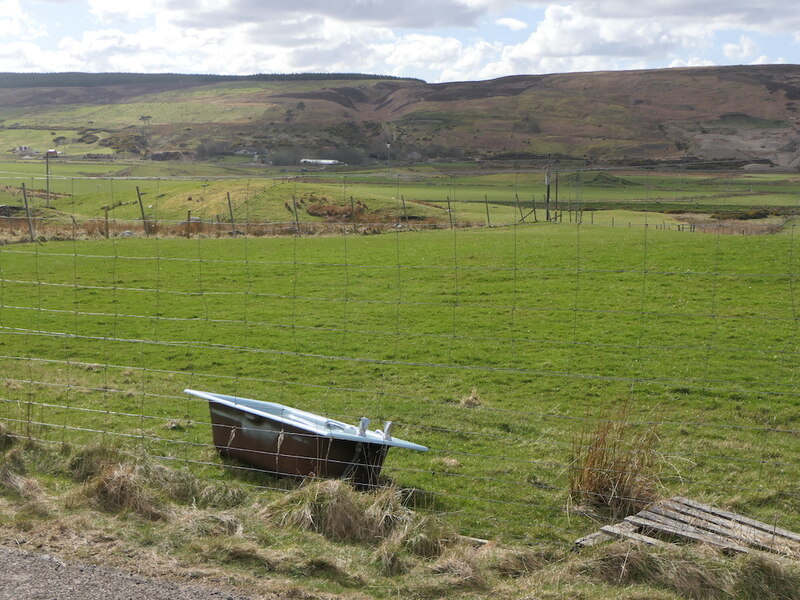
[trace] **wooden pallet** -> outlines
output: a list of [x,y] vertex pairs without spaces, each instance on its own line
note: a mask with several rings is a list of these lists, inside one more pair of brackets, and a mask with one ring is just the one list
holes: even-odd
[[731,553],[747,553],[753,550],[772,552],[800,559],[800,535],[796,533],[734,513],[682,497],[676,497],[656,502],[634,515],[617,524],[604,526],[599,531],[576,541],[576,547],[585,547],[619,538],[628,539],[654,546],[672,546],[671,540],[682,539],[711,545]]

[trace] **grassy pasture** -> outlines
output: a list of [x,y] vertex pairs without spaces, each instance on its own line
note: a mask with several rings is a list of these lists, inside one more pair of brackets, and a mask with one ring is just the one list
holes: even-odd
[[[624,405],[635,430],[654,426],[664,460],[661,490],[718,503],[791,528],[799,528],[797,380],[797,236],[791,227],[781,236],[720,236],[586,224],[538,224],[489,229],[404,232],[377,236],[208,239],[121,239],[5,246],[0,249],[0,360],[6,380],[0,417],[21,433],[58,442],[122,438],[159,455],[187,461],[204,476],[237,479],[236,470],[221,471],[210,441],[207,407],[180,394],[185,386],[272,400],[353,421],[363,415],[398,422],[398,435],[430,446],[427,455],[392,450],[385,471],[401,485],[425,491],[427,508],[444,513],[464,533],[503,539],[569,541],[595,527],[592,520],[567,510],[570,459],[582,432],[592,431],[598,420],[618,418]],[[460,401],[476,389],[481,405],[469,408]],[[264,485],[282,487],[290,482],[265,478]],[[175,419],[186,426],[168,428]]]

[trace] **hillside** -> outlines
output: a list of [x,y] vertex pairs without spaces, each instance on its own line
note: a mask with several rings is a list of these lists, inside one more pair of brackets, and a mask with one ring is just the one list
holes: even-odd
[[800,65],[766,65],[519,76],[486,81],[430,84],[417,80],[355,75],[323,75],[226,77],[190,75],[82,74],[0,74],[0,151],[7,153],[22,145],[42,151],[52,146],[72,156],[121,152],[160,158],[192,157],[211,158],[237,152],[255,153],[279,164],[293,164],[304,154],[356,163],[368,160],[419,160],[427,158],[521,158],[554,155],[601,163],[681,160],[759,162],[790,168],[800,166],[797,104],[800,100]]

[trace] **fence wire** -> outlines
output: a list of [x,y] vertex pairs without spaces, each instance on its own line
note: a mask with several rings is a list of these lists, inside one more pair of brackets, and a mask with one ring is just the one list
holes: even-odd
[[[606,491],[576,485],[582,475],[610,481],[649,476],[635,455],[649,454],[655,470],[648,489],[632,487],[617,500],[645,501],[655,495],[681,495],[750,508],[767,521],[798,529],[796,481],[800,475],[796,223],[760,232],[749,226],[679,227],[657,222],[596,224],[578,209],[548,223],[527,221],[517,197],[510,221],[478,224],[460,216],[466,205],[451,181],[447,223],[361,222],[354,207],[347,222],[300,224],[295,201],[285,222],[262,222],[245,208],[227,222],[159,219],[159,181],[145,219],[80,220],[76,212],[59,225],[20,217],[0,217],[0,227],[15,243],[0,247],[0,360],[5,388],[0,391],[0,417],[14,436],[47,444],[119,443],[210,476],[245,481],[266,493],[283,493],[295,484],[268,472],[251,484],[256,467],[220,457],[212,440],[208,404],[181,393],[185,387],[276,402],[355,424],[363,416],[396,423],[396,435],[428,446],[427,454],[391,449],[382,479],[424,496],[420,509],[440,513],[469,535],[520,539],[567,538],[585,533],[601,514]],[[406,211],[398,178],[396,213]],[[342,205],[348,204],[348,191],[342,179]],[[244,199],[258,193],[248,184]]]

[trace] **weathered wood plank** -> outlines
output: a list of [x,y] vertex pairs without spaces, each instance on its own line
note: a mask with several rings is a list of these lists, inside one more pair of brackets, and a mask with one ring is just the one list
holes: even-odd
[[[684,535],[688,532],[696,536],[708,538],[706,541],[709,543],[717,542],[717,545],[727,544],[732,547],[741,546],[738,542],[742,542],[749,545],[751,541],[747,540],[735,539],[733,531],[718,526],[719,531],[713,531],[705,528],[704,525],[716,526],[707,522],[702,522],[698,524],[690,522],[691,518],[676,513],[668,514],[663,514],[663,510],[659,511],[658,506],[652,506],[647,509],[639,512],[635,516],[643,519],[647,519],[655,522],[663,524],[681,532],[680,535]],[[699,520],[693,519],[696,523]]]
[[583,537],[575,541],[575,545],[579,548],[588,547],[610,541],[613,537],[601,531],[598,531]]
[[637,533],[628,528],[619,526],[620,525],[608,525],[601,527],[601,532],[611,535],[617,538],[621,538],[628,539],[653,546],[664,547],[674,546],[673,544]]
[[800,547],[794,542],[785,538],[777,538],[769,533],[732,520],[721,517],[667,500],[651,505],[648,510],[678,520],[682,520],[699,528],[708,530],[760,549],[793,556],[800,555]]
[[[604,533],[603,531],[598,531],[581,538],[574,543],[578,547],[586,547],[595,545],[609,541],[612,539],[616,539],[616,536]],[[623,521],[613,525],[618,529],[636,533],[638,528],[631,524]]]
[[704,532],[692,527],[673,522],[659,522],[662,521],[671,521],[665,518],[658,520],[636,516],[629,516],[625,520],[636,525],[669,534],[716,546],[724,549],[742,553],[748,553],[749,549],[710,532]]
[[766,532],[771,535],[783,537],[800,543],[800,534],[787,530],[731,512],[708,505],[700,503],[684,497],[673,497],[672,501],[703,511],[741,523]]

